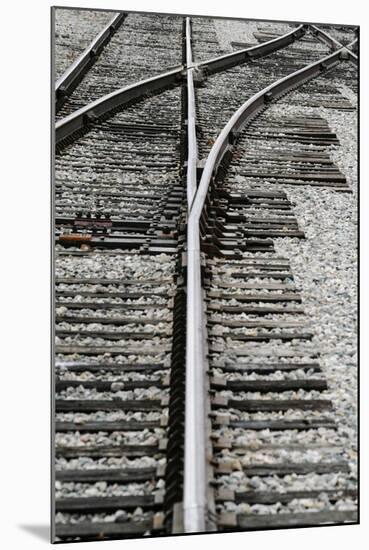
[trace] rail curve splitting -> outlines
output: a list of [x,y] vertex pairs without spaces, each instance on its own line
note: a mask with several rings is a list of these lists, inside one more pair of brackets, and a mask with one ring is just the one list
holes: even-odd
[[[314,316],[306,314],[288,257],[297,250],[283,238],[286,253],[274,239],[285,237],[310,240],[299,220],[299,197],[307,194],[307,185],[350,193],[349,180],[329,156],[330,146],[340,146],[340,134],[355,118],[356,76],[358,29],[327,30],[348,44],[344,46],[317,25],[300,24],[279,37],[282,28],[259,27],[253,38],[267,41],[251,47],[241,41],[228,44],[243,49],[228,54],[218,28],[186,16],[166,21],[153,66],[140,49],[133,57],[144,61],[133,74],[121,55],[130,39],[135,50],[137,35],[147,49],[155,48],[155,24],[132,23],[130,38],[126,40],[126,25],[116,35],[91,71],[87,72],[127,14],[116,12],[105,16],[95,39],[57,81],[53,106],[63,106],[54,136],[55,318],[53,482],[55,487],[53,535],[65,541],[285,527],[356,521],[356,492],[349,447],[334,445],[341,442],[327,382],[320,364],[320,349],[313,340]],[[318,206],[320,218],[328,211],[329,195]],[[325,240],[318,242],[317,262],[327,249]],[[169,66],[168,34],[173,37],[173,57]],[[103,87],[104,71],[116,77]],[[341,123],[330,128],[329,113]],[[117,58],[125,71],[115,72]],[[339,486],[330,474],[342,476]],[[83,93],[88,84],[95,93]],[[338,501],[347,497],[347,509]],[[339,204],[345,212],[348,200]],[[336,322],[336,309],[329,318]],[[229,41],[231,28],[223,36]]]
[[69,67],[57,81],[55,87],[56,110],[58,111],[62,106],[65,100],[77,86],[84,76],[94,63],[115,32],[122,25],[128,14],[126,13],[118,13],[112,17],[110,21],[92,41],[80,55]]
[[225,70],[253,59],[262,57],[287,46],[292,42],[302,37],[309,27],[305,25],[300,25],[296,29],[268,42],[209,60],[195,65],[191,56],[187,62],[187,66],[181,65],[171,70],[141,81],[133,83],[104,96],[74,112],[56,123],[56,130],[55,139],[57,145],[85,128],[94,121],[111,113],[116,109],[134,100],[144,99],[147,94],[159,93],[170,86],[180,85],[186,77],[186,73],[191,73],[189,79],[193,82],[195,74],[199,71],[209,74]]
[[191,503],[185,503],[185,528],[187,532],[197,532],[205,529],[207,513],[206,509],[205,478],[207,463],[204,435],[201,436],[205,422],[206,378],[207,367],[206,365],[207,345],[204,333],[203,314],[204,308],[203,291],[201,281],[201,253],[200,222],[211,181],[215,176],[224,156],[245,124],[251,119],[271,100],[291,90],[297,86],[333,67],[346,58],[345,47],[281,79],[265,88],[246,101],[234,114],[219,135],[208,156],[196,194],[191,207],[187,228],[187,324],[186,357],[186,380],[189,382],[185,392],[191,392],[186,402],[186,428],[185,451],[188,455],[188,460],[193,457],[191,478],[186,480],[188,484],[187,490],[193,495]]

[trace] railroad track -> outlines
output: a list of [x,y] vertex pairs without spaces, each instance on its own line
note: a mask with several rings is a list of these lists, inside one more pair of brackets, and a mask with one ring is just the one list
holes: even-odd
[[[74,75],[67,74],[56,83],[56,95],[62,98],[57,104],[58,112],[58,118],[63,118],[77,109],[126,84],[152,76],[161,71],[163,65],[169,68],[181,65],[181,40],[182,24],[180,19],[170,16],[162,17],[154,14],[150,16],[124,14],[114,14],[103,31],[97,37],[91,46],[87,48],[75,62]],[[78,84],[78,91],[74,90]]]
[[[330,147],[339,145],[339,138],[317,111],[320,106],[340,112],[352,111],[352,104],[340,94],[337,85],[352,86],[358,60],[353,48],[342,48],[339,38],[351,45],[356,35],[343,28],[333,39],[327,30],[308,25],[260,27],[247,42],[234,42],[230,49],[219,43],[214,24],[210,20],[164,17],[163,33],[152,34],[162,19],[157,15],[113,14],[84,50],[73,44],[74,64],[61,75],[62,58],[57,62],[55,161],[55,452],[55,535],[58,540],[113,538],[186,532],[356,522],[356,487],[347,454],[340,447],[334,408],[314,340],[314,321],[306,313],[288,258],[278,255],[275,244],[279,238],[305,239],[288,192],[309,185],[336,193],[351,192],[345,176],[330,158]],[[333,485],[328,474],[336,471],[338,480]],[[339,504],[350,503],[344,511]]]

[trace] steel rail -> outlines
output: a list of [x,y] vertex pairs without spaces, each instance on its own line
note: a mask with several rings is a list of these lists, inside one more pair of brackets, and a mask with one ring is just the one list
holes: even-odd
[[[188,148],[187,169],[187,196],[188,210],[190,210],[197,188],[197,169],[198,153],[196,133],[196,112],[193,68],[189,68],[187,71],[187,144]],[[187,67],[192,67],[191,28],[191,22],[189,16],[186,19],[186,63]]]
[[350,43],[346,46],[347,50],[350,52],[353,62],[355,59],[356,64],[358,64],[358,55],[353,51],[351,49],[357,50],[359,42],[357,37]]
[[332,48],[336,50],[340,49],[345,48],[346,52],[347,59],[356,64],[358,63],[358,58],[353,52],[348,49],[349,47],[357,42],[357,38],[351,43],[345,47],[345,46],[331,36],[325,31],[315,25],[310,25],[312,33],[322,42],[328,44]]
[[338,64],[345,57],[346,47],[341,49],[287,76],[268,86],[253,96],[242,105],[234,114],[220,133],[210,152],[206,162],[195,199],[193,204],[189,221],[191,221],[191,216],[195,216],[199,219],[206,196],[211,177],[216,171],[225,153],[232,144],[244,124],[272,99],[286,92],[305,81]]
[[98,56],[110,40],[115,31],[121,26],[128,14],[124,13],[120,13],[114,15],[109,22],[70,66],[56,82],[55,88],[56,110],[60,108],[68,95],[74,90],[87,71],[95,62]]
[[[204,357],[196,355],[198,350],[187,346],[186,351],[185,414],[184,464],[183,513],[183,526],[185,532],[200,532],[205,530],[206,502],[206,488],[205,484],[206,474],[205,452],[206,447],[205,424],[205,400],[202,391],[204,383],[202,369],[198,368],[204,363]],[[187,170],[187,203],[189,212],[197,190],[197,152],[196,129],[196,116],[194,84],[192,61],[191,34],[191,23],[190,18],[186,17],[186,63],[188,68],[187,73],[187,135],[188,147]],[[201,289],[201,281],[195,280],[186,282],[191,294],[187,296],[187,301],[193,304],[194,297],[191,292],[193,288]],[[201,321],[198,326],[202,332],[204,325],[201,310],[196,311]],[[192,331],[193,324],[187,320],[187,333]],[[203,333],[196,336],[203,341]],[[204,347],[202,344],[201,351]]]
[[358,38],[356,38],[345,47],[349,48],[357,48],[358,44]]
[[266,55],[287,46],[300,38],[307,32],[309,25],[302,24],[295,29],[281,36],[258,45],[254,46],[201,62],[195,65],[199,69],[205,71],[206,74],[212,74],[246,62],[251,59],[255,59]]
[[82,129],[88,124],[109,113],[116,108],[149,93],[163,89],[182,80],[184,68],[182,64],[180,67],[153,77],[131,84],[125,87],[110,93],[79,109],[56,123],[56,145],[76,132]]
[[186,378],[185,411],[185,464],[184,487],[184,532],[203,532],[206,528],[207,505],[206,498],[206,437],[205,433],[206,421],[206,408],[205,393],[206,381],[205,377],[206,369],[206,342],[204,336],[204,318],[200,260],[200,249],[198,232],[194,231],[194,214],[188,223],[187,238],[187,296],[186,347]]
[[191,53],[191,65],[181,65],[176,68],[147,79],[136,82],[102,97],[74,112],[56,123],[56,144],[82,129],[90,122],[101,116],[108,114],[112,110],[125,104],[134,99],[138,99],[148,93],[159,91],[170,85],[178,85],[184,79],[184,71],[188,72],[193,69],[191,79],[193,79],[195,71],[199,69],[209,73],[217,72],[245,62],[249,59],[263,56],[282,48],[301,36],[306,32],[307,25],[300,25],[297,29],[263,44],[222,56],[194,65]]
[[187,235],[187,324],[186,347],[186,442],[192,446],[187,452],[189,461],[191,454],[193,462],[190,476],[186,481],[188,485],[192,483],[191,494],[195,495],[186,519],[186,531],[199,532],[204,530],[207,513],[205,493],[205,479],[207,460],[205,450],[205,433],[201,433],[205,425],[206,368],[206,344],[203,331],[204,324],[203,320],[204,310],[203,291],[201,281],[201,261],[200,220],[211,180],[215,175],[225,153],[230,147],[243,125],[273,98],[289,91],[296,86],[341,62],[342,49],[289,75],[268,86],[245,102],[234,114],[219,135],[208,156],[188,220]]
[[339,49],[343,47],[344,46],[333,37],[328,34],[327,32],[312,24],[310,27],[313,35],[315,36],[323,42],[327,44],[332,48],[335,49]]

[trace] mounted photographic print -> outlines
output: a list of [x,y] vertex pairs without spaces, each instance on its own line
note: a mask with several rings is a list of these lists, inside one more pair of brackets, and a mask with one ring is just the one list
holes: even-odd
[[358,27],[333,24],[267,21],[69,8],[52,8],[53,139],[53,319],[54,325],[52,401],[52,538],[56,542],[155,537],[177,534],[245,531],[357,523],[357,285]]

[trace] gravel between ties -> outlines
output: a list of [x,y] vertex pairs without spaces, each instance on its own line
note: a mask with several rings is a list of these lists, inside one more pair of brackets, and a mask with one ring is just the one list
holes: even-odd
[[[294,209],[301,228],[306,234],[306,240],[288,239],[276,239],[275,244],[277,253],[289,257],[297,288],[301,292],[306,313],[314,320],[314,342],[321,352],[321,363],[327,377],[338,420],[338,429],[347,445],[351,446],[353,458],[356,453],[357,388],[356,365],[357,253],[357,111],[340,111],[324,108],[299,108],[297,113],[305,112],[325,118],[331,128],[337,135],[341,145],[330,147],[329,152],[332,160],[346,177],[352,193],[339,193],[307,186],[303,188],[289,188],[287,192],[289,199],[295,203]],[[339,90],[355,107],[354,94],[345,86]]]

